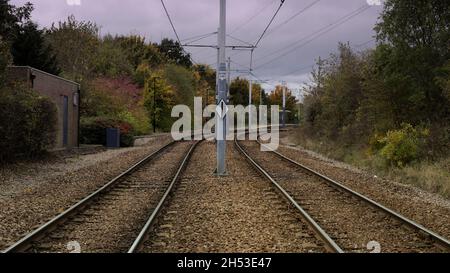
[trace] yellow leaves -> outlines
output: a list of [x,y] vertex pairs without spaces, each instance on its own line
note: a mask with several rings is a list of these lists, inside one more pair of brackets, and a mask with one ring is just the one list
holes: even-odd
[[385,136],[380,136],[376,135],[371,141],[372,150],[377,151],[380,156],[385,159],[387,163],[399,167],[403,167],[407,164],[420,159],[421,151],[422,153],[423,144],[430,135],[430,130],[426,128],[414,127],[410,124],[402,124],[402,129],[388,131]]

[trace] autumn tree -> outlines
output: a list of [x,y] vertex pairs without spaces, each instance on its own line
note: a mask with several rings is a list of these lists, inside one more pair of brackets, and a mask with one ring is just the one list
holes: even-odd
[[440,71],[440,75],[437,79],[437,83],[442,89],[442,93],[443,95],[450,104],[450,61],[448,61],[448,62],[445,66],[444,65]]
[[249,90],[249,83],[247,79],[241,78],[238,77],[231,82],[230,87],[230,101],[235,105],[248,105],[249,99],[249,94],[248,96]]
[[5,76],[6,68],[11,62],[12,58],[10,54],[10,50],[8,45],[0,36],[0,87],[2,86],[5,80]]
[[378,41],[381,45],[376,50],[375,56],[377,64],[376,72],[382,78],[387,90],[391,93],[391,97],[396,105],[395,113],[397,117],[397,125],[404,121],[416,124],[423,122],[432,122],[440,120],[443,115],[449,115],[449,105],[444,98],[440,87],[435,80],[438,75],[439,68],[443,66],[450,58],[450,30],[450,5],[445,1],[436,0],[424,1],[388,0],[385,4],[380,20],[376,27]]
[[450,102],[448,94],[448,84],[450,77],[450,31],[450,7],[442,1],[423,1],[387,0],[375,29],[377,33],[377,45],[375,49],[356,53],[348,44],[340,44],[337,53],[324,60],[319,60],[318,67],[312,74],[312,83],[305,89],[304,110],[304,121],[309,133],[317,137],[343,145],[377,145],[384,136],[400,134],[408,141],[408,134],[403,134],[404,127],[427,132],[427,157],[448,148],[448,123],[450,119]]
[[188,68],[192,67],[193,64],[191,60],[190,54],[185,52],[183,48],[180,44],[180,43],[170,39],[164,38],[158,46],[159,52],[160,52],[169,60],[178,65],[183,66]]
[[[249,105],[249,82],[247,79],[238,77],[231,82],[230,87],[230,94],[231,98],[230,99],[233,104],[238,105]],[[264,104],[268,104],[267,96],[261,85],[257,83],[252,83],[252,104],[259,107],[261,95],[262,96]]]
[[166,79],[168,84],[172,87],[173,94],[174,96],[173,101],[177,104],[181,104],[186,105],[193,109],[194,98],[197,92],[198,88],[196,79],[194,73],[190,70],[182,66],[175,65],[173,64],[169,64],[162,70],[164,78]]
[[31,21],[31,14],[33,10],[33,6],[31,3],[27,3],[23,6],[17,7],[10,4],[8,0],[0,0],[0,36],[4,42],[9,44],[11,54],[15,65],[27,66],[31,66],[49,73],[55,74],[59,74],[60,71],[54,55],[51,46],[45,43],[43,36],[43,31],[38,28],[37,24]]
[[46,32],[46,38],[48,42],[53,48],[59,65],[62,70],[63,76],[81,83],[85,79],[92,77],[96,67],[96,60],[99,49],[100,42],[98,36],[99,28],[95,23],[87,21],[77,21],[74,16],[69,16],[66,21],[61,21],[56,24],[53,24]]
[[193,69],[198,72],[202,80],[206,81],[211,89],[215,90],[216,86],[216,71],[208,65],[200,64],[196,64],[198,65],[194,65]]
[[161,72],[154,72],[146,78],[144,90],[143,105],[147,110],[149,114],[151,123],[154,130],[169,130],[172,124],[171,111],[173,106],[175,105],[174,94],[172,87],[169,85]]
[[114,38],[118,45],[125,51],[128,61],[132,65],[134,69],[137,69],[140,64],[145,63],[152,67],[156,67],[160,65],[165,61],[165,57],[159,51],[158,47],[153,44],[146,42],[144,37],[133,35],[129,36],[118,36]]
[[253,83],[252,86],[252,104],[258,107],[262,103],[263,105],[267,105],[268,103],[268,98],[266,93],[265,92],[265,91],[259,83]]
[[[297,103],[297,99],[293,94],[292,90],[288,89],[287,89],[285,95],[286,93],[286,110],[288,114],[287,118],[288,121],[292,121],[293,119],[296,115],[298,110]],[[283,90],[285,87],[278,85],[273,92],[268,95],[268,102],[271,106],[274,105],[278,105],[280,108],[280,112],[283,108]]]
[[33,5],[28,2],[23,6],[18,7],[10,4],[10,0],[0,0],[0,35],[4,41],[13,41],[19,31],[22,24],[30,21],[32,10],[33,12]]
[[106,35],[101,39],[99,40],[98,51],[95,60],[95,67],[94,72],[96,75],[112,77],[112,78],[116,77],[132,75],[135,68],[128,57],[128,50],[120,46],[120,44],[115,38],[110,35]]
[[204,105],[215,104],[216,79],[216,71],[208,65],[200,64],[196,64],[193,68],[196,72],[198,77],[199,85],[199,90],[198,95],[203,97]]
[[44,30],[39,30],[37,24],[30,22],[26,22],[20,29],[16,35],[11,47],[11,51],[15,65],[24,66],[30,66],[52,74],[57,75],[61,72],[51,46],[46,43],[43,36]]

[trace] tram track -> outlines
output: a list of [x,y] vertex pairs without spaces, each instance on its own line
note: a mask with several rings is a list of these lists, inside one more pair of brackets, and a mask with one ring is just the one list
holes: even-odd
[[268,179],[273,181],[308,214],[313,218],[316,222],[344,252],[372,252],[371,246],[377,246],[383,252],[411,252],[415,253],[426,252],[450,252],[450,245],[448,240],[410,220],[362,195],[347,188],[335,181],[288,158],[277,152],[261,152],[260,147],[261,143],[253,141],[240,142],[236,141],[236,145],[242,148],[248,159],[254,162],[254,166]]
[[155,208],[172,180],[177,174],[179,166],[185,164],[184,160],[187,154],[191,153],[195,142],[172,142],[149,155],[114,179],[67,210],[63,212],[2,252],[10,253],[15,252],[67,252],[75,243],[81,252],[126,252],[132,244],[148,217]]

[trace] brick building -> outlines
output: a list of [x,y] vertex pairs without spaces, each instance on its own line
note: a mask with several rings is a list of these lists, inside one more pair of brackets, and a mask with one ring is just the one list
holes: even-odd
[[23,81],[29,85],[32,89],[49,98],[56,104],[58,112],[57,137],[55,145],[55,149],[72,148],[79,146],[79,113],[80,91],[80,86],[79,84],[28,66],[10,66],[8,69],[8,80]]

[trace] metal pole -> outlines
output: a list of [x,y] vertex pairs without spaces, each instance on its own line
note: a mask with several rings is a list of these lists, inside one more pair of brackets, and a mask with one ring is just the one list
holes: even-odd
[[252,81],[252,73],[253,59],[253,55],[254,49],[251,50],[250,65],[249,82],[249,130],[253,129],[252,127],[251,129],[252,121],[252,112],[250,108],[251,108],[253,100],[252,97],[253,82]]
[[301,103],[300,105],[301,98],[301,89],[298,89],[298,100],[297,104],[298,108],[298,124],[300,124],[301,120],[300,122],[301,116]]
[[207,87],[206,92],[206,101],[204,109],[205,108],[209,105],[209,95],[210,91],[209,87]]
[[282,127],[285,128],[286,124],[286,90],[287,88],[286,83],[284,83],[283,88],[283,103],[282,107],[283,105],[282,122]]
[[260,84],[261,89],[260,90],[260,105],[263,105],[263,90],[261,85]]
[[[228,81],[227,90],[227,97],[228,99],[230,98],[230,94],[231,78],[231,57],[228,57],[228,78],[227,83]],[[228,104],[228,101],[227,102]]]
[[153,80],[153,86],[154,88],[153,93],[154,91],[153,98],[153,132],[156,133],[156,77],[154,77]]
[[[218,97],[219,81],[219,73],[220,59],[220,55],[219,50],[220,52],[219,46],[216,47],[217,51],[217,61],[216,78],[216,95],[215,100],[218,101]],[[220,26],[217,31],[218,35],[217,34],[218,41],[218,45],[220,42],[219,43],[220,37]]]
[[217,146],[217,167],[216,174],[219,176],[223,176],[227,174],[226,165],[226,126],[227,100],[227,88],[226,49],[226,0],[220,0],[220,23],[218,39],[218,46],[219,50],[218,52],[219,58],[218,75],[217,106],[218,104],[217,110],[221,113],[216,113],[217,123],[216,122]]

